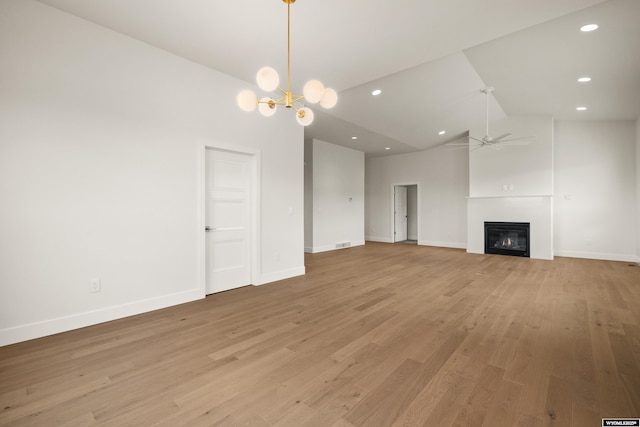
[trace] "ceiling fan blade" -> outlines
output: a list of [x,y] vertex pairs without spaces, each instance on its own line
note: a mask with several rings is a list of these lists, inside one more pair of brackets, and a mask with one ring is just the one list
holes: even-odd
[[484,143],[488,142],[483,139],[479,139],[475,137],[469,135],[469,138],[475,141],[479,142],[483,144],[486,144]]
[[502,141],[498,143],[505,146],[523,146],[528,145],[532,142],[528,141]]
[[[533,138],[532,136],[527,136],[529,137],[523,137],[513,138],[499,141],[502,143],[507,143],[519,141],[522,141]],[[528,144],[532,141],[526,141],[526,144]]]
[[450,151],[464,150],[468,150],[469,149],[469,145],[465,145],[467,146],[463,146],[451,147],[446,150]]
[[509,136],[512,134],[508,132],[501,135],[491,139],[491,142],[501,142],[500,140]]
[[478,145],[474,147],[469,150],[470,152],[475,151],[482,148],[487,147],[491,148],[495,150],[500,151],[501,149],[500,147],[491,143],[486,142],[482,142],[484,143]]
[[467,142],[450,142],[443,145],[452,146],[467,146],[470,144]]

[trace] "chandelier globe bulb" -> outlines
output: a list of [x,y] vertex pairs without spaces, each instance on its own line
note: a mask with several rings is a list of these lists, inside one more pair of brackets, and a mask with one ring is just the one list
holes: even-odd
[[337,92],[334,89],[330,88],[326,88],[323,95],[321,101],[320,99],[320,104],[323,108],[330,109],[334,107],[337,104],[338,98]]
[[258,109],[261,114],[266,117],[269,117],[274,115],[276,111],[277,106],[274,100],[268,97],[260,98],[260,101],[258,105]]
[[258,100],[256,95],[253,91],[249,90],[243,90],[238,94],[237,99],[237,103],[241,110],[248,112],[254,111],[257,105],[257,100]]
[[296,114],[296,119],[299,124],[303,126],[307,126],[311,124],[312,123],[314,119],[314,114],[313,112],[310,108],[306,107],[302,107]]
[[310,103],[314,104],[320,102],[324,93],[325,89],[323,83],[318,80],[310,80],[304,85],[303,90],[303,95],[306,100]]
[[256,76],[256,81],[259,87],[263,90],[267,92],[271,92],[278,88],[280,81],[279,75],[276,70],[271,67],[262,67],[258,72]]

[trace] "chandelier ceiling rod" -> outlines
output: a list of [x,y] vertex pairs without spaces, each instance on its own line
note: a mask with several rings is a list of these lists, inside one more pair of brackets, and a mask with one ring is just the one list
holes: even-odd
[[290,80],[291,58],[291,42],[290,15],[291,3],[295,2],[295,0],[284,0],[287,4],[287,93],[287,102],[286,107],[291,109],[291,85]]

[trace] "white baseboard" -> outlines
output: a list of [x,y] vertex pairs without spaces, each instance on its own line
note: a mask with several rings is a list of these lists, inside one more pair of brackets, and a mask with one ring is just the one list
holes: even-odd
[[389,243],[394,243],[392,239],[386,237],[370,236],[365,236],[365,240],[368,241],[374,242]]
[[204,298],[203,289],[195,289],[187,291],[105,308],[89,312],[79,313],[67,316],[41,321],[0,330],[0,346],[3,346],[38,338],[85,327],[156,310],[189,302]]
[[[312,248],[310,253],[318,253],[336,250],[348,249],[348,248],[357,246],[361,246],[365,244],[365,243],[364,239],[363,241],[351,241],[351,245],[345,247],[337,248],[333,245],[316,246]],[[306,252],[306,247],[305,250]]]
[[305,266],[294,268],[261,275],[259,281],[253,285],[258,286],[294,277],[305,275],[306,271]]
[[336,250],[335,246],[331,246],[327,245],[325,246],[315,246],[311,248],[311,252],[309,253],[318,253],[325,252],[329,251]]
[[450,248],[461,249],[467,249],[467,243],[447,242],[427,241],[423,240],[419,240],[418,245],[430,246]]
[[612,261],[629,262],[634,262],[638,263],[639,259],[635,255],[613,254],[604,253],[586,252],[578,251],[558,250],[554,250],[554,256],[576,258],[591,259]]

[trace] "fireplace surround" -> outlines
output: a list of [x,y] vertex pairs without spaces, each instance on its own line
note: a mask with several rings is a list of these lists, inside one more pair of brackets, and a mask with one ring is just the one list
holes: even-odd
[[484,232],[485,254],[493,254],[526,257],[530,257],[530,223],[518,222],[490,222],[484,221]]

